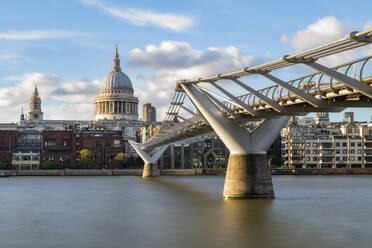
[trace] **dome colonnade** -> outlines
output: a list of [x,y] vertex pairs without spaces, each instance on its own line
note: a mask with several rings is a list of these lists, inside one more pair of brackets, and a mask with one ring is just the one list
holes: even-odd
[[101,120],[105,119],[110,120],[118,120],[122,119],[133,120],[138,120],[138,98],[134,96],[134,92],[130,78],[126,74],[121,71],[120,62],[118,51],[116,46],[115,51],[115,55],[113,61],[113,67],[112,72],[108,73],[104,79],[103,84],[100,90],[100,95],[94,99],[95,105],[95,120]]

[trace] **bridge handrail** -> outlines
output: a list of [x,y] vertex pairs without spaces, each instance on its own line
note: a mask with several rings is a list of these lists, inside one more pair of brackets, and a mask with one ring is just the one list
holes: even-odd
[[[363,46],[372,43],[372,29],[360,32],[352,32],[344,38],[292,55],[287,55],[279,59],[260,65],[251,67],[247,67],[239,71],[222,74],[213,77],[205,78],[200,78],[196,80],[181,80],[177,81],[175,91],[168,110],[157,134],[142,145],[147,146],[152,146],[157,143],[163,143],[169,140],[173,140],[177,135],[181,139],[184,132],[192,133],[199,135],[204,132],[210,131],[210,129],[204,129],[198,123],[203,122],[203,118],[190,110],[184,106],[184,102],[186,95],[179,84],[186,84],[213,83],[220,80],[229,79],[237,79],[241,77],[259,73],[260,74],[265,73],[292,65],[296,63],[312,63],[318,59],[327,56]],[[296,100],[299,96],[278,85],[274,85],[257,91],[261,96],[259,99],[254,93],[245,94],[231,99],[220,97],[226,100],[218,104],[222,111],[234,111],[239,113],[241,110],[236,101],[237,100],[249,106],[259,110],[273,108],[274,103],[282,103],[277,106],[287,106],[283,103],[288,100]],[[344,87],[352,93],[352,89],[342,83],[336,82],[330,77],[328,81],[324,82],[325,74],[322,72],[317,72],[285,82],[288,85],[301,90],[312,97],[317,96],[314,100],[327,98],[323,95],[325,91],[338,92],[340,87]],[[331,68],[335,71],[346,70],[342,73],[347,75],[353,65],[360,63],[362,64],[359,71],[359,81],[363,82],[367,77],[363,77],[365,65],[371,60],[372,56],[368,56]],[[184,122],[179,122],[178,118],[181,108],[193,115],[191,118],[183,118]],[[266,96],[270,100],[272,105],[267,104],[262,100],[262,96]],[[197,85],[198,88],[206,93],[213,93]],[[203,126],[209,126],[204,120]]]
[[264,64],[251,67],[247,67],[239,71],[222,74],[213,77],[205,78],[201,78],[194,80],[179,80],[179,83],[190,84],[204,82],[216,81],[220,80],[224,78],[238,78],[244,76],[255,74],[255,71],[270,71],[289,66],[293,65],[293,63],[288,61],[299,60],[314,60],[328,56],[338,53],[363,46],[372,42],[372,28],[361,32],[354,31],[347,35],[343,38],[308,50],[297,53],[293,55],[286,55],[281,58]]
[[[321,93],[321,86],[323,86],[322,88],[329,87],[332,91],[336,91],[335,87],[343,84],[335,81],[331,78],[327,81],[322,83],[321,81],[324,77],[324,73],[320,72],[310,74],[285,82],[288,84],[294,85],[295,83],[297,88],[306,90],[306,93],[313,94],[316,92],[322,97]],[[295,95],[282,87],[278,85],[273,85],[259,90],[257,91],[269,97],[270,96],[274,101],[279,102],[284,101],[285,98],[290,99],[292,94],[295,98]],[[331,68],[337,71],[346,67],[344,74],[347,75],[351,67],[356,64],[362,62],[358,75],[359,81],[363,81],[366,78],[363,78],[363,73],[366,63],[372,59],[372,55],[361,58]],[[237,98],[250,105],[257,105],[264,104],[261,99],[256,98],[250,99],[255,96],[251,93],[248,93],[243,95],[237,96]],[[225,105],[234,110],[233,104],[224,100]],[[281,91],[276,97],[275,94],[276,91]],[[317,77],[316,81],[311,80],[315,77]],[[308,78],[307,82],[302,82]],[[271,90],[273,93],[269,94]]]

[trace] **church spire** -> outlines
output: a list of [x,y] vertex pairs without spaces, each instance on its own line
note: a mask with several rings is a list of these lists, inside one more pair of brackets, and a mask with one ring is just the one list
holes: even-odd
[[111,70],[116,71],[121,71],[120,65],[120,61],[118,51],[117,45],[116,44],[115,51],[115,55],[113,61],[113,69]]
[[26,120],[24,118],[23,106],[21,109],[21,113],[20,120],[22,121]]
[[36,84],[35,82],[34,89],[34,93],[33,94],[34,96],[38,96],[37,82]]
[[35,82],[34,91],[30,100],[29,111],[27,117],[27,122],[39,122],[41,121],[43,117],[43,113],[41,111],[41,98],[40,98],[37,86],[37,85]]
[[34,110],[42,112],[41,111],[41,100],[38,92],[37,85],[35,82],[35,86],[34,91],[30,100],[30,112],[34,111]]

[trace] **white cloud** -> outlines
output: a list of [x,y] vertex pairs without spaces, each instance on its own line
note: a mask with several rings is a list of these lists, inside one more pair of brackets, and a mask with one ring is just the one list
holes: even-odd
[[153,45],[148,45],[143,51],[140,49],[131,49],[130,54],[131,58],[129,62],[130,65],[139,66],[151,67],[159,69],[164,68],[187,68],[192,67],[196,65],[205,64],[219,59],[222,54],[218,49],[214,48],[209,48],[205,51],[194,50],[189,43],[185,42],[171,41],[165,41],[161,42],[159,46]]
[[157,45],[148,45],[144,50],[136,48],[130,52],[130,57],[129,64],[141,67],[149,67],[156,70],[155,75],[150,80],[144,80],[142,87],[136,88],[136,93],[143,102],[150,102],[158,108],[158,119],[162,119],[169,104],[170,98],[173,93],[177,80],[184,79],[192,79],[211,76],[240,69],[244,67],[263,62],[263,59],[258,59],[254,57],[243,55],[237,48],[232,46],[222,48],[210,47],[205,50],[195,50],[188,42],[169,41],[165,41]]
[[83,33],[75,31],[61,30],[11,30],[9,31],[0,33],[0,40],[32,40],[53,39],[61,39],[74,37],[83,35]]
[[281,42],[286,43],[290,42],[295,49],[300,50],[325,43],[333,41],[343,37],[351,31],[351,26],[347,22],[343,22],[338,20],[333,16],[329,16],[322,18],[318,19],[315,23],[308,25],[305,29],[297,31],[296,35],[291,38],[285,33],[281,38]]
[[[204,50],[196,50],[188,42],[167,41],[157,45],[151,45],[152,49],[133,49],[129,63],[141,67],[150,67],[156,70],[155,75],[130,75],[134,80],[135,94],[140,100],[140,104],[150,102],[157,107],[158,117],[160,121],[169,105],[170,98],[177,80],[211,76],[216,74],[240,69],[263,61],[251,56],[245,56],[234,46],[221,48],[211,47]],[[1,112],[0,121],[16,121],[22,106],[27,110],[35,82],[37,83],[42,101],[42,109],[46,119],[93,119],[94,106],[93,100],[98,94],[101,84],[100,80],[83,80],[72,82],[66,82],[59,76],[35,72],[22,75],[8,76],[5,80],[11,82],[11,86],[0,88],[0,106]],[[182,60],[176,60],[179,56]]]
[[[295,35],[291,36],[287,34],[281,35],[281,43],[288,43],[297,50],[302,50],[313,47],[345,37],[348,34],[353,30],[364,30],[372,27],[372,21],[366,22],[362,28],[354,28],[348,23],[344,21],[338,19],[333,16],[327,16],[319,19],[315,22],[309,25],[304,29],[297,31]],[[321,63],[328,66],[335,66],[360,57],[368,55],[371,55],[371,46],[367,46],[355,49],[336,54],[319,59]]]
[[100,8],[112,16],[126,21],[133,25],[140,26],[157,26],[162,28],[169,29],[176,31],[181,31],[185,30],[194,25],[194,20],[191,18],[183,15],[179,15],[168,13],[157,13],[146,10],[137,9],[131,8],[122,8],[110,6],[102,2],[94,0],[81,0],[82,3],[95,6]]
[[22,75],[23,76],[13,76],[6,78],[9,81],[15,81],[12,86],[0,88],[0,106],[2,114],[0,117],[0,122],[9,121],[16,121],[22,106],[27,110],[28,108],[30,98],[34,89],[34,84],[37,83],[38,88],[42,102],[42,110],[47,119],[92,119],[94,110],[93,98],[98,95],[98,91],[100,86],[100,81],[96,80],[88,80],[73,82],[66,82],[58,76],[44,74],[35,72]]

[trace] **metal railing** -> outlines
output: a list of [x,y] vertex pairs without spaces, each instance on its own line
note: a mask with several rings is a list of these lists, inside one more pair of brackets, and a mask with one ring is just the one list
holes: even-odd
[[[321,46],[291,55],[284,56],[280,59],[256,66],[243,68],[239,71],[222,74],[212,77],[193,80],[181,80],[177,81],[176,87],[168,110],[157,134],[141,145],[146,149],[150,149],[166,144],[184,141],[189,141],[195,138],[204,138],[214,134],[213,130],[200,114],[185,105],[186,94],[180,85],[192,84],[215,104],[221,112],[245,126],[247,122],[251,122],[249,130],[254,131],[255,127],[263,123],[263,119],[281,115],[292,115],[315,111],[341,111],[344,107],[367,106],[372,100],[372,76],[370,63],[372,56],[362,58],[330,68],[314,62],[321,58],[367,45],[372,43],[372,29],[360,32],[352,32],[344,38],[325,44]],[[311,67],[319,72],[317,72],[285,82],[270,74],[271,71],[290,66],[299,63]],[[255,74],[265,77],[276,84],[259,90],[255,90],[241,81],[239,78]],[[222,80],[229,80],[249,92],[239,96],[234,96],[222,86],[216,83]],[[364,101],[347,101],[341,97],[359,98]],[[213,87],[227,96],[225,97],[211,90]],[[200,84],[206,84],[211,87],[205,88]],[[185,113],[192,117],[185,117]],[[300,108],[294,109],[297,104]]]

